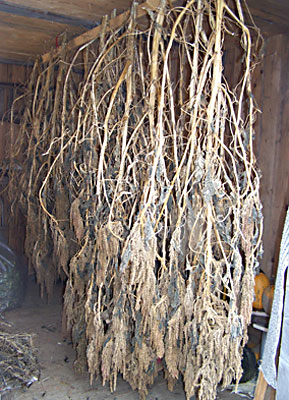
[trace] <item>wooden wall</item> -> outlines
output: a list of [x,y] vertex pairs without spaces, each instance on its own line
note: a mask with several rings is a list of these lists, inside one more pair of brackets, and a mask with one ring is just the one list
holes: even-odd
[[29,76],[31,72],[31,67],[25,65],[21,65],[7,64],[0,63],[0,121],[10,121],[10,110],[12,103],[13,99],[22,89],[27,81]]
[[[5,177],[5,162],[7,158],[7,148],[10,143],[10,111],[14,97],[21,92],[31,72],[31,67],[20,65],[0,64],[0,155],[1,175],[4,175],[4,179],[1,181],[0,188],[0,194],[1,206],[0,208],[1,230],[7,238],[10,247],[20,255],[22,255],[23,251],[25,232],[25,220],[22,213],[12,214],[8,204],[6,193],[7,177]],[[17,131],[17,125],[15,125],[15,131]]]
[[[255,125],[255,139],[254,146],[258,164],[262,174],[261,185],[261,200],[263,204],[264,227],[263,240],[264,254],[259,266],[273,282],[276,272],[283,225],[289,201],[289,66],[289,35],[281,34],[265,38],[265,52],[263,60],[256,68],[253,75],[253,93],[261,112],[257,117]],[[229,39],[225,44],[224,58],[225,62],[225,74],[230,83],[234,86],[238,83],[241,77],[241,53],[239,48],[235,46],[233,41]]]
[[258,118],[256,129],[255,151],[262,174],[261,187],[261,199],[263,204],[264,226],[263,242],[264,254],[261,263],[261,268],[269,277],[274,279],[276,272],[283,226],[285,221],[286,212],[289,202],[289,66],[289,35],[277,35],[266,39],[265,56],[263,62],[256,70],[254,76],[254,90],[255,96],[262,113]]

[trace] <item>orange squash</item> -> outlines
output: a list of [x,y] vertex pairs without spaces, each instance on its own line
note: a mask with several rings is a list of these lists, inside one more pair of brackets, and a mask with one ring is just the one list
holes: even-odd
[[261,310],[263,309],[262,300],[263,293],[266,288],[270,285],[270,282],[268,278],[265,274],[262,272],[255,276],[255,286],[254,284],[255,299],[253,303],[253,308],[258,309],[256,310]]
[[273,301],[275,285],[271,285],[266,288],[265,289],[262,296],[262,302],[263,308],[266,313],[270,315]]

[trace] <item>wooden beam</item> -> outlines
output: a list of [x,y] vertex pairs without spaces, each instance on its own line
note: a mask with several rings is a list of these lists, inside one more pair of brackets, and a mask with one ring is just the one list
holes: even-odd
[[44,11],[33,9],[33,8],[21,5],[17,5],[3,0],[0,0],[0,12],[4,12],[9,14],[18,15],[24,17],[33,18],[55,22],[69,25],[78,26],[82,26],[87,29],[91,29],[97,25],[94,21],[81,18],[71,17],[72,16],[63,15],[48,11]]
[[[72,50],[81,46],[98,37],[101,33],[102,27],[100,25],[80,35],[68,42],[67,47],[68,50]],[[154,10],[158,8],[162,0],[150,0],[142,3],[136,6],[136,15],[137,19],[147,15],[147,10]],[[129,18],[130,10],[128,10],[112,19],[108,23],[107,30],[116,29],[122,26],[127,20]],[[50,53],[47,53],[42,56],[42,62],[47,62],[50,57]],[[54,55],[60,54],[60,48],[54,51]]]

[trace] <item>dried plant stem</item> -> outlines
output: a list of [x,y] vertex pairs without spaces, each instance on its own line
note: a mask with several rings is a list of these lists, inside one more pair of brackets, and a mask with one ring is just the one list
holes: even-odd
[[[162,368],[171,390],[179,376],[183,378],[187,399],[196,394],[199,399],[211,400],[216,397],[217,385],[227,386],[233,379],[240,380],[242,350],[245,345],[252,304],[254,277],[261,251],[262,218],[259,194],[259,176],[253,152],[255,110],[251,88],[255,38],[246,25],[240,1],[234,0],[234,9],[224,0],[188,1],[185,6],[173,9],[168,1],[163,0],[156,11],[148,10],[150,26],[145,32],[138,27],[133,3],[129,20],[119,29],[111,30],[108,18],[104,18],[97,38],[82,46],[73,54],[63,46],[62,53],[52,56],[47,64],[37,63],[27,89],[29,101],[20,113],[22,120],[20,135],[10,157],[20,159],[22,169],[11,169],[10,193],[13,204],[17,200],[27,216],[26,252],[42,287],[51,295],[54,281],[59,275],[67,280],[64,303],[67,326],[71,331],[76,351],[76,368],[83,369],[88,365],[91,380],[100,375],[115,390],[119,372],[144,399],[149,386]],[[228,35],[232,30],[243,57],[241,81],[234,89],[224,71],[222,52]],[[21,181],[21,195],[15,198],[17,181]]]

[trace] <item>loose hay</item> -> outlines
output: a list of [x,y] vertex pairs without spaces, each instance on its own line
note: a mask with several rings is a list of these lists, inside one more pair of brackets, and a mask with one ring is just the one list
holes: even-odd
[[[119,372],[144,397],[158,372],[160,359],[171,390],[178,377],[183,376],[187,399],[196,394],[199,399],[214,400],[218,384],[229,385],[233,379],[240,380],[242,348],[246,342],[253,297],[254,275],[261,249],[262,217],[259,196],[259,176],[253,152],[253,127],[256,111],[251,86],[251,73],[259,43],[258,35],[246,27],[240,1],[192,0],[183,7],[171,8],[170,2],[162,1],[158,10],[148,12],[150,26],[146,31],[138,27],[133,4],[130,18],[123,27],[111,31],[107,18],[103,20],[101,35],[72,54],[66,51],[64,42],[60,55],[52,55],[48,63],[36,62],[28,85],[25,106],[22,111],[20,135],[10,157],[10,199],[20,205],[27,215],[26,252],[40,284],[51,295],[54,281],[59,274],[66,279],[65,304],[67,320],[77,353],[77,366],[82,370],[87,364],[92,379],[99,376],[115,390]],[[241,78],[237,87],[230,87],[223,72],[223,44],[230,36],[243,51]],[[23,169],[15,168],[16,159]]]
[[13,334],[1,331],[0,334],[0,393],[1,393],[22,387],[24,385],[29,386],[34,382],[38,380],[40,374],[36,356],[36,352],[32,342],[32,336],[28,334]]

